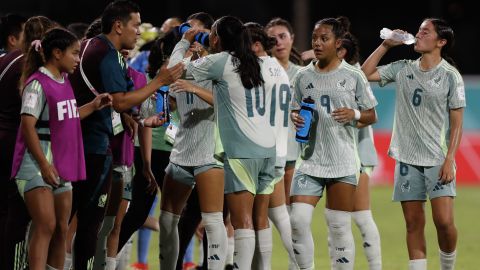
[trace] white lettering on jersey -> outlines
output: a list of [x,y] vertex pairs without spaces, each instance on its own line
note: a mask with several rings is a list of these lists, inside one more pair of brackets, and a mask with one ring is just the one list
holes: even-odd
[[78,118],[79,116],[78,110],[76,106],[76,101],[77,100],[73,99],[71,100],[67,100],[58,102],[57,105],[57,110],[58,120],[62,122],[65,118],[65,114],[67,114],[68,118],[69,119],[74,118]]

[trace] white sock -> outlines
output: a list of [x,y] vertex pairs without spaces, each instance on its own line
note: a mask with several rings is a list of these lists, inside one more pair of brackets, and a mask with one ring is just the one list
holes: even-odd
[[311,222],[314,208],[312,205],[304,203],[291,203],[292,209],[290,215],[290,219],[292,231],[292,243],[297,263],[300,269],[313,269],[314,265],[314,244],[310,226],[311,226]]
[[255,231],[250,229],[238,229],[234,231],[234,244],[235,248],[234,255],[234,269],[245,270],[250,270],[251,268],[254,253],[255,249]]
[[362,235],[363,239],[363,244],[364,250],[369,266],[369,270],[381,270],[382,268],[381,252],[380,237],[378,229],[373,219],[371,210],[360,211],[352,212],[351,214],[354,221],[358,227]]
[[409,263],[409,270],[427,270],[427,260],[425,259],[417,259],[415,260],[410,260]]
[[203,243],[202,239],[199,239],[199,254],[198,259],[199,257],[198,264],[199,266],[203,266],[204,262],[204,254]]
[[175,270],[179,252],[179,244],[178,225],[180,216],[163,210],[160,213],[160,221],[159,219],[160,227],[160,265],[162,270]]
[[46,270],[57,270],[57,269],[47,264],[46,265]]
[[332,270],[336,269],[335,268],[335,266],[334,262],[335,262],[334,258],[334,254],[331,241],[331,237],[329,229],[329,222],[326,216],[327,214],[327,209],[330,210],[327,208],[324,209],[324,214],[325,220],[327,227],[327,242],[329,254],[330,262],[330,266]]
[[105,216],[100,230],[98,234],[98,237],[96,245],[96,253],[95,251],[93,270],[101,270],[105,269],[106,262],[107,240],[110,233],[114,226],[116,216]]
[[229,265],[233,265],[233,261],[234,247],[234,237],[229,237],[228,240],[228,246],[226,260],[226,264]]
[[283,244],[289,255],[289,265],[295,265],[296,267],[296,262],[295,255],[293,251],[292,238],[292,232],[289,213],[285,204],[274,208],[269,208],[268,216],[273,223],[277,229],[281,237]]
[[221,212],[208,213],[202,212],[202,221],[204,225],[207,236],[208,242],[208,248],[207,255],[208,269],[221,269],[224,267],[228,248],[227,237],[226,229],[223,220],[223,213]]
[[130,264],[131,252],[133,244],[133,240],[134,236],[132,235],[123,247],[117,254],[116,261],[116,269],[127,269]]
[[256,231],[256,236],[255,257],[252,269],[267,270],[271,270],[271,261],[273,245],[272,242],[272,234],[271,227]]
[[65,256],[64,267],[63,269],[66,270],[70,270],[72,265],[72,254],[67,252]]
[[456,255],[456,251],[450,252],[452,253],[447,253],[440,250],[439,249],[440,257],[441,270],[453,270],[455,265]]
[[328,209],[325,209],[325,214],[327,221],[329,229],[329,233],[331,240],[331,246],[332,250],[335,269],[340,270],[353,270],[354,265],[355,253],[355,248],[353,236],[351,228],[351,216],[350,212],[340,211]]
[[106,259],[106,263],[105,270],[115,270],[116,268],[116,258],[111,257],[107,257]]

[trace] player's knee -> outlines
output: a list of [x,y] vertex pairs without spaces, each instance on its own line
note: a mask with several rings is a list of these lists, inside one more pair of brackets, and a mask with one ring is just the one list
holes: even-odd
[[68,230],[68,223],[66,222],[57,222],[56,227],[56,233],[60,235],[61,237],[66,238],[66,237]]
[[292,229],[292,233],[301,234],[302,234],[310,230],[311,221],[312,217],[313,206],[303,203],[293,203],[292,206],[292,210],[290,216],[290,220]]
[[412,233],[412,232],[423,231],[425,226],[425,217],[422,215],[414,213],[409,213],[411,214],[405,214],[404,219],[405,217],[406,228],[407,232]]
[[329,230],[333,238],[342,238],[349,233],[350,233],[351,229],[351,216],[349,212],[326,209],[325,217],[326,217]]
[[55,233],[56,225],[56,219],[54,218],[51,219],[45,220],[32,225],[34,229],[39,231],[42,235],[49,236],[53,235],[54,231]]
[[231,214],[231,219],[232,225],[234,228],[235,229],[253,229],[253,221],[251,216],[244,214],[236,216],[232,215]]
[[409,219],[411,220],[406,220],[406,229],[407,233],[412,233],[423,232],[425,225],[425,220],[419,219],[420,220]]
[[434,217],[434,223],[436,227],[437,231],[442,231],[447,232],[450,230],[455,229],[455,227],[454,222],[452,218],[444,217]]

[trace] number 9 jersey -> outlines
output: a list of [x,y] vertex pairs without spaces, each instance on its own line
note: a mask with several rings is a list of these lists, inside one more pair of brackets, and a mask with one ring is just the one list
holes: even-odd
[[294,91],[290,109],[299,111],[301,101],[309,95],[315,102],[316,108],[310,134],[309,142],[302,146],[301,160],[297,160],[296,168],[301,172],[307,175],[323,178],[338,178],[357,174],[360,169],[356,141],[356,122],[342,124],[333,119],[331,114],[335,109],[344,108],[364,110],[372,109],[377,103],[366,78],[361,70],[342,61],[336,69],[328,72],[320,72],[316,67],[316,62],[314,61],[307,66],[299,70],[293,81]]

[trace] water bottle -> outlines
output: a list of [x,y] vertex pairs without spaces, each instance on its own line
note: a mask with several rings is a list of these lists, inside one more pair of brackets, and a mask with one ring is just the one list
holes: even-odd
[[169,87],[167,86],[162,86],[157,90],[156,95],[156,112],[157,114],[163,112],[163,113],[162,117],[166,120],[163,126],[168,126],[170,121],[170,114],[168,101],[169,91]]
[[[209,33],[205,32],[200,32],[195,35],[195,41],[196,41],[201,44],[205,47],[208,47],[209,45]],[[178,30],[181,35],[182,35],[189,29],[191,28],[190,24],[186,22],[182,24],[178,27]]]
[[407,45],[410,45],[415,43],[416,41],[415,37],[411,34],[407,32],[403,33],[399,33],[391,30],[387,28],[383,28],[380,32],[380,37],[383,39],[390,39],[401,42]]
[[297,131],[296,134],[296,141],[302,143],[307,143],[309,139],[309,137],[311,126],[313,119],[315,107],[315,103],[311,96],[309,96],[303,100],[301,104],[301,108],[299,114],[304,120],[304,126]]

